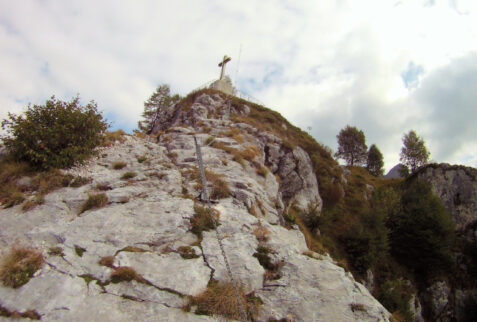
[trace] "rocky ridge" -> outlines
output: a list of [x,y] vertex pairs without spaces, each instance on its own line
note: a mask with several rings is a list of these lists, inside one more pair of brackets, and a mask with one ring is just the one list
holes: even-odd
[[[229,114],[248,114],[250,107],[230,108],[224,96],[203,94],[197,98],[189,109],[174,107],[164,113],[156,129],[156,140],[125,136],[125,141],[104,149],[89,164],[67,171],[73,174],[91,178],[91,182],[79,188],[62,188],[45,196],[45,203],[25,212],[18,206],[0,211],[0,246],[3,254],[16,244],[39,249],[45,257],[46,263],[28,283],[16,289],[0,286],[0,306],[11,311],[22,312],[34,309],[43,320],[108,321],[128,321],[132,320],[169,321],[217,320],[221,317],[198,315],[182,310],[189,296],[194,296],[204,291],[211,280],[229,281],[214,231],[204,231],[201,238],[191,232],[191,220],[196,214],[200,189],[193,136],[201,140],[204,164],[207,170],[226,183],[228,190],[227,196],[219,196],[213,206],[219,215],[219,228],[234,277],[246,293],[252,293],[261,300],[257,320],[284,319],[299,321],[387,321],[390,313],[372,297],[368,290],[329,257],[308,251],[303,233],[295,226],[284,228],[282,215],[289,206],[305,209],[310,205],[321,207],[321,198],[308,154],[299,147],[291,147],[279,137],[246,124],[230,122]],[[113,268],[100,265],[99,260],[113,255],[115,267],[132,267],[147,283],[135,281],[110,283]],[[269,280],[266,270],[254,255],[259,245],[268,248],[272,262],[280,263],[279,275]],[[79,212],[90,194],[105,193],[108,201],[106,207]],[[195,256],[188,258],[181,256],[181,247],[188,247]],[[62,256],[48,254],[51,247],[62,247]],[[120,161],[126,163],[126,168],[115,170],[112,165]],[[121,178],[125,172],[134,172],[136,177],[126,180]],[[213,182],[209,180],[209,192],[214,190]]]

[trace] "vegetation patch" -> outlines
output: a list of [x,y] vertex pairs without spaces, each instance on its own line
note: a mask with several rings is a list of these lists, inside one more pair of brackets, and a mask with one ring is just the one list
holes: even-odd
[[[212,188],[209,195],[210,199],[219,199],[226,198],[231,196],[231,191],[229,186],[227,182],[222,179],[219,174],[205,169],[206,181],[212,185]],[[202,190],[202,183],[201,179],[200,170],[196,167],[192,168],[194,169],[190,169],[183,172],[184,176],[189,176],[191,180],[197,182],[197,186],[199,190]]]
[[86,253],[86,249],[77,245],[74,245],[75,253],[80,257],[82,257],[84,253],[85,251]]
[[265,272],[264,276],[266,280],[275,280],[281,278],[280,270],[284,263],[280,261],[275,263],[270,256],[272,251],[270,248],[263,246],[258,246],[256,252],[252,255],[257,258],[261,266],[265,268],[266,272]]
[[121,177],[122,180],[128,180],[133,178],[137,176],[137,173],[132,171],[127,171],[129,172],[125,172]]
[[35,272],[41,268],[44,262],[44,258],[40,252],[34,249],[19,247],[15,247],[3,258],[0,267],[0,279],[6,287],[17,288],[27,283],[33,276]]
[[201,256],[196,254],[194,249],[192,247],[188,246],[180,246],[178,249],[178,251],[182,258],[187,259],[191,259],[198,258]]
[[198,204],[194,204],[194,209],[195,213],[193,217],[190,218],[191,228],[191,232],[197,235],[201,240],[203,231],[206,231],[214,229],[213,221],[211,216],[214,216],[216,222],[218,225],[219,216],[219,212],[214,209],[209,209],[208,207],[204,207]]
[[[216,315],[235,320],[242,320],[240,308],[233,284],[221,282],[211,281],[205,291],[196,296],[191,298],[188,304],[184,308],[187,312],[193,306],[197,307],[195,314],[202,315]],[[258,313],[258,309],[261,304],[261,300],[251,294],[247,295],[244,294],[242,289],[239,289],[239,297],[243,307],[245,308],[248,320],[255,320]]]
[[102,257],[98,262],[99,265],[112,268],[115,268],[114,263],[115,257],[113,256],[104,256],[106,257]]
[[114,170],[118,170],[122,169],[127,166],[127,163],[123,161],[117,161],[112,163],[112,167]]
[[253,233],[259,242],[259,243],[263,243],[268,241],[270,232],[267,228],[263,226],[260,220],[259,219],[257,227],[254,229]]
[[88,210],[95,209],[103,207],[107,204],[108,200],[108,199],[105,193],[101,193],[97,194],[89,195],[88,198],[83,205],[80,211],[80,214]]
[[96,147],[103,143],[105,131],[109,125],[103,119],[102,114],[98,111],[96,103],[91,102],[84,106],[80,106],[79,97],[74,98],[69,102],[58,100],[53,96],[43,105],[29,105],[24,113],[20,115],[9,113],[8,118],[2,121],[2,127],[9,134],[0,138],[14,160],[27,162],[36,169],[61,168],[66,168],[85,161],[94,153]]
[[119,250],[115,253],[115,256],[121,252],[139,252],[146,252],[148,251],[139,247],[133,246],[127,246]]
[[55,247],[50,247],[48,253],[50,255],[54,256],[58,256],[62,257],[64,256],[63,249],[61,247],[57,246]]
[[363,312],[367,312],[366,306],[360,303],[350,303],[349,305],[352,311],[355,312],[359,311]]
[[107,131],[105,132],[104,141],[102,145],[107,146],[111,146],[117,142],[123,143],[126,139],[125,137],[127,134],[122,130],[120,129],[116,131]]
[[0,305],[0,316],[11,318],[15,319],[26,318],[33,320],[41,320],[41,316],[34,310],[29,310],[22,312],[15,311],[11,311],[7,309]]
[[125,266],[120,266],[122,267],[118,267],[110,274],[110,279],[112,283],[118,283],[124,281],[129,281],[127,282],[134,280],[138,282],[143,283],[145,282],[143,278],[131,267]]
[[256,171],[257,175],[261,176],[265,178],[267,175],[268,171],[267,167],[263,166],[264,165],[259,165],[256,169]]
[[137,157],[137,159],[138,163],[142,163],[146,161],[147,160],[147,156],[145,155],[144,155]]

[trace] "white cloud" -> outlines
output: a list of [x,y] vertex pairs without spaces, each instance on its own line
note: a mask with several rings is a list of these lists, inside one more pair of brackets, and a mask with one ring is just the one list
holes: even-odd
[[[348,1],[210,1],[71,1],[44,1],[1,2],[0,8],[0,118],[4,118],[8,111],[17,112],[29,102],[42,103],[53,94],[62,99],[69,99],[79,92],[84,102],[94,99],[115,125],[129,130],[135,127],[143,108],[143,103],[160,83],[169,83],[173,90],[184,94],[218,76],[217,64],[224,53],[233,57],[226,70],[234,81],[238,66],[237,86],[302,127],[313,126],[312,132],[319,141],[334,148],[337,134],[347,123],[365,130],[369,145],[375,142],[383,152],[388,170],[397,162],[402,134],[412,128],[424,137],[437,161],[461,162],[475,166],[475,137],[471,123],[476,118],[470,103],[475,91],[464,68],[473,68],[476,57],[469,52],[476,51],[477,7],[475,1]],[[411,62],[419,67],[417,81],[408,91],[401,77],[409,68]],[[454,103],[462,116],[454,119],[441,103],[447,100]],[[237,55],[241,44],[242,50],[239,67]],[[441,89],[448,82],[448,91]],[[463,77],[453,77],[455,72]]]

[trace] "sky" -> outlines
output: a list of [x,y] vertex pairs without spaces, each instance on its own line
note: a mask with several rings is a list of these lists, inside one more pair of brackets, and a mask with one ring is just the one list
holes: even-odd
[[365,132],[367,145],[376,144],[383,154],[386,171],[398,163],[403,135],[413,129],[425,141],[432,161],[477,167],[477,1],[473,0],[360,0],[313,1],[309,0],[246,0],[236,1],[202,0],[100,1],[0,0],[0,119],[6,119],[8,112],[21,113],[28,104],[42,104],[53,95],[66,101],[79,94],[83,103],[94,100],[114,129],[135,130],[144,107],[144,103],[160,84],[169,84],[173,93],[185,95],[219,77],[220,69],[217,65],[225,54],[233,58],[226,69],[237,89],[264,105],[277,111],[295,125],[310,132],[316,140],[336,151],[337,145],[336,135],[348,124]]

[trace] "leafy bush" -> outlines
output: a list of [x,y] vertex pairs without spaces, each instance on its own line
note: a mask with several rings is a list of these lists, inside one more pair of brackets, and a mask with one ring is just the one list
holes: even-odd
[[3,259],[0,265],[0,279],[6,287],[7,286],[17,288],[27,283],[33,276],[36,271],[41,268],[44,262],[42,254],[36,250],[20,247],[14,248]]
[[108,125],[103,119],[102,114],[97,111],[97,105],[93,101],[84,106],[79,105],[79,97],[74,98],[69,102],[60,101],[53,96],[43,105],[29,105],[24,115],[16,115],[9,112],[9,118],[2,121],[2,128],[7,130],[8,136],[2,136],[3,142],[10,154],[15,160],[27,162],[36,168],[42,169],[53,168],[65,168],[84,161],[91,156],[95,148],[103,142],[103,137]]

